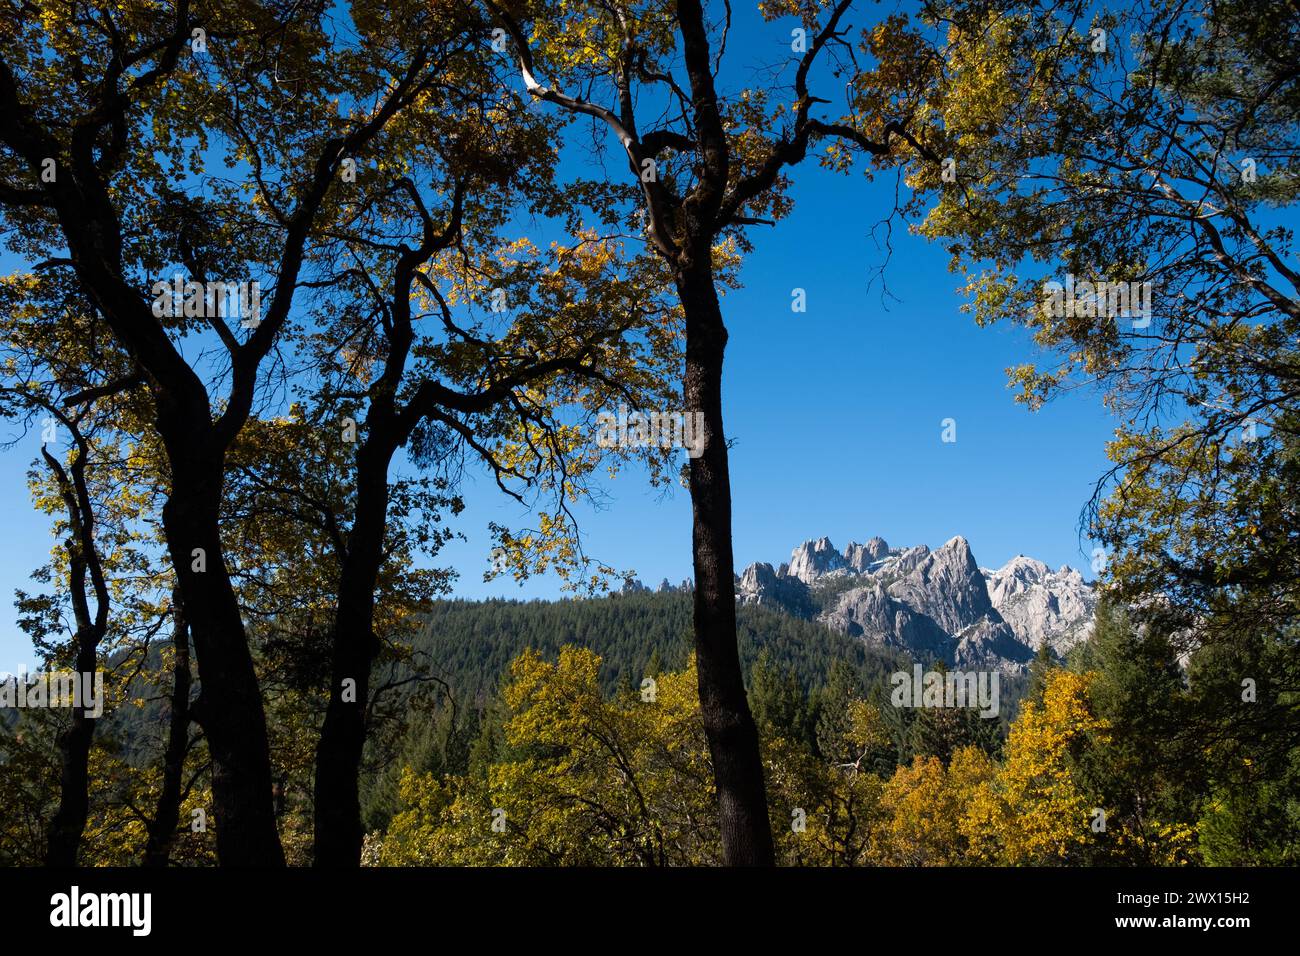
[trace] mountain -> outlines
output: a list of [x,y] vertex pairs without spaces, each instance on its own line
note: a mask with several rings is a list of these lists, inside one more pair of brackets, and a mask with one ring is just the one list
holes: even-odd
[[1054,571],[1040,561],[1018,555],[997,571],[980,568],[966,539],[958,535],[933,552],[925,545],[895,550],[877,536],[863,544],[849,543],[842,553],[825,536],[794,547],[789,563],[776,568],[767,563],[752,564],[736,579],[739,603],[777,608],[796,616],[816,620],[836,631],[873,646],[904,651],[921,659],[938,659],[953,667],[1022,673],[1044,643],[1057,658],[1090,634],[1096,601],[1095,592],[1078,571],[1066,566]]
[[1090,635],[1097,598],[1093,587],[1084,581],[1080,572],[1066,565],[1054,572],[1044,562],[1018,555],[997,571],[983,571],[994,606],[1021,639],[1036,649],[1045,641],[1059,656]]

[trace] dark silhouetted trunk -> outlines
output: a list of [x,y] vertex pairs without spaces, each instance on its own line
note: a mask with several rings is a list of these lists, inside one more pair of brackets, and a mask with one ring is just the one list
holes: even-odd
[[341,565],[332,643],[330,696],[316,751],[313,865],[324,867],[359,867],[363,835],[359,794],[359,776],[366,737],[371,668],[381,646],[373,628],[379,573],[383,563],[389,500],[388,472],[394,453],[404,444],[420,415],[409,407],[399,408],[397,397],[415,336],[411,318],[411,291],[415,271],[437,248],[444,248],[458,236],[465,186],[457,183],[451,221],[439,236],[413,186],[409,188],[424,221],[424,240],[418,248],[405,250],[396,264],[387,355],[382,372],[371,386],[363,439],[355,458],[355,511]]
[[[173,472],[172,491],[163,509],[165,531],[197,657],[200,694],[190,710],[193,718],[203,729],[211,757],[217,853],[223,866],[283,866],[284,860],[274,813],[268,737],[263,702],[237,601],[223,559],[219,531],[219,508],[224,468],[223,455],[210,452],[211,442],[196,441],[188,448],[167,441]],[[160,427],[166,441],[175,434],[170,428]]]
[[[77,451],[67,469],[48,450],[42,449],[42,455],[56,479],[69,521],[68,556],[68,592],[76,625],[73,681],[83,689],[88,679],[93,693],[98,660],[98,647],[108,628],[109,597],[94,539],[94,512],[85,476],[89,448],[73,421],[62,417],[63,424],[71,429]],[[97,719],[88,712],[104,705],[102,695],[94,702],[81,699],[72,711],[71,724],[57,737],[60,757],[60,803],[47,828],[46,865],[68,867],[76,865],[79,848],[89,813],[89,755]],[[92,617],[87,581],[96,599],[96,610]]]
[[[213,819],[219,863],[236,866],[283,866],[284,859],[273,811],[269,749],[263,704],[238,602],[225,565],[220,537],[220,515],[225,453],[248,414],[257,366],[255,352],[241,352],[232,371],[233,383],[227,410],[215,424],[207,390],[122,273],[120,232],[114,207],[93,165],[83,156],[77,167],[80,176],[60,180],[58,210],[78,277],[120,342],[145,373],[151,394],[157,430],[166,451],[172,481],[162,515],[164,533],[189,622],[201,689],[190,715],[204,730],[212,761]],[[301,251],[298,255],[281,276],[291,286]]]
[[148,827],[148,837],[143,862],[146,867],[167,867],[179,823],[184,765],[189,746],[191,676],[190,669],[189,634],[179,589],[173,593],[173,684],[171,693],[168,735],[163,761],[162,783],[153,818]]
[[757,729],[748,705],[737,645],[730,486],[727,445],[723,423],[721,385],[727,334],[721,313],[712,267],[712,248],[721,224],[719,215],[732,175],[727,134],[719,109],[712,68],[713,59],[700,0],[677,0],[676,10],[693,109],[698,181],[690,195],[676,206],[676,246],[669,253],[686,322],[686,362],[683,390],[687,413],[702,412],[705,438],[702,455],[690,461],[689,484],[693,510],[694,630],[702,718],[711,753],[718,799],[724,864],[734,866],[772,866],[775,860]]
[[[370,671],[380,645],[373,631],[375,592],[382,563],[388,501],[387,471],[394,445],[373,434],[358,453],[356,512],[341,572],[334,632],[330,698],[317,749],[315,780],[314,866],[357,867],[360,862],[363,835],[359,797],[359,774],[365,740]],[[345,700],[345,686],[352,691]]]
[[[84,707],[74,708],[71,725],[59,734],[58,745],[60,757],[60,804],[48,827],[46,864],[50,866],[69,867],[76,865],[79,848],[89,813],[89,781],[88,766],[96,719],[86,714]],[[80,681],[80,674],[94,674],[97,662],[95,644],[87,632],[79,632],[75,677]]]
[[718,793],[723,861],[728,866],[773,865],[774,855],[757,729],[747,701],[737,643],[728,453],[723,425],[721,381],[727,336],[708,259],[678,276],[677,287],[685,311],[687,332],[684,396],[687,411],[703,413],[705,439],[703,453],[690,461],[689,485],[693,508],[694,629],[701,711]]

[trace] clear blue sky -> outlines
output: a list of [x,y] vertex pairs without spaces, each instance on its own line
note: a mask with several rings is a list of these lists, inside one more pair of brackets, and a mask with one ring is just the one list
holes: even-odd
[[[893,545],[940,544],[957,533],[967,537],[980,564],[994,567],[1021,553],[1087,571],[1089,546],[1076,536],[1078,515],[1105,463],[1103,445],[1115,427],[1094,395],[1080,392],[1033,415],[1013,402],[1003,370],[1034,355],[1025,333],[1008,328],[979,329],[959,310],[958,277],[947,272],[944,250],[895,229],[893,259],[885,274],[892,298],[882,300],[879,282],[868,288],[883,256],[871,230],[893,202],[892,175],[871,184],[809,167],[795,173],[795,212],[776,228],[754,229],[755,251],[743,268],[744,289],[727,294],[723,304],[731,336],[724,382],[727,432],[735,440],[732,457],[736,570],[753,561],[786,561],[793,545],[826,534],[838,546],[880,534]],[[688,495],[679,487],[666,499],[629,473],[609,484],[607,508],[584,516],[587,551],[653,585],[665,577],[676,583],[690,575],[690,512]],[[13,450],[0,454],[0,508],[6,514],[0,573],[0,672],[36,663],[28,641],[16,627],[12,596],[42,561],[51,541],[47,523],[29,505],[24,474],[38,451],[38,435],[30,434]],[[519,523],[520,507],[500,495],[486,475],[466,480],[467,509],[458,525],[469,540],[448,546],[439,562],[460,569],[459,596],[554,597],[560,592],[556,580],[484,583],[490,521]],[[729,49],[743,66],[770,60],[788,39],[789,21],[761,27],[739,7]],[[941,442],[941,420],[957,419],[957,443]],[[807,312],[791,312],[791,289],[807,290]]]

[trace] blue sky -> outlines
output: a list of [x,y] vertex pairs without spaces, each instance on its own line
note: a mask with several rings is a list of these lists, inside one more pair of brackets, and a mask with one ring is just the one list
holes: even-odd
[[[753,561],[782,562],[801,541],[827,534],[837,547],[879,534],[893,546],[938,545],[957,534],[965,535],[981,565],[996,567],[1020,553],[1079,568],[1088,578],[1091,546],[1077,537],[1078,516],[1106,462],[1103,447],[1116,426],[1093,393],[1077,392],[1033,414],[1015,403],[1003,370],[1036,354],[1025,332],[1007,327],[979,328],[959,310],[961,278],[948,272],[943,248],[895,230],[893,257],[885,272],[890,295],[882,299],[880,281],[871,281],[884,256],[870,233],[892,200],[893,178],[869,184],[808,168],[795,177],[795,213],[777,227],[754,231],[756,248],[743,267],[744,289],[727,293],[722,304],[730,334],[724,383],[726,427],[735,444],[731,455],[737,571]],[[665,500],[630,473],[609,482],[607,507],[584,518],[588,551],[620,567],[632,567],[647,585],[690,576],[690,497],[679,487]],[[463,571],[456,593],[468,596],[550,597],[557,592],[553,581],[483,583],[489,521],[517,521],[524,513],[482,477],[467,484],[462,528],[470,541],[450,545],[442,556]],[[807,290],[807,313],[791,312],[791,289]],[[957,422],[957,442],[942,443],[942,420],[951,417]]]
[[[1009,328],[978,329],[960,310],[960,277],[949,273],[944,249],[894,229],[894,254],[885,274],[890,297],[872,279],[884,256],[871,231],[893,202],[893,175],[868,183],[860,177],[837,177],[810,165],[794,174],[795,210],[781,225],[751,231],[756,248],[743,267],[744,288],[727,293],[722,304],[731,335],[724,381],[727,429],[731,438],[736,570],[756,560],[780,563],[804,539],[827,535],[839,547],[880,534],[892,545],[937,544],[964,534],[982,566],[998,566],[1019,553],[1087,570],[1090,545],[1077,537],[1078,516],[1105,464],[1103,445],[1116,427],[1093,394],[1077,392],[1032,415],[1013,401],[1003,370],[1035,355],[1025,332]],[[582,512],[588,552],[653,584],[666,577],[675,583],[690,575],[690,507],[683,488],[663,495],[630,472],[607,484],[608,500],[600,512]],[[0,456],[0,507],[5,515],[5,543],[0,558],[0,672],[35,665],[29,642],[16,626],[12,597],[16,588],[30,588],[29,572],[43,561],[51,541],[47,521],[31,510],[24,476],[39,447],[35,432]],[[523,523],[520,506],[500,495],[489,477],[480,473],[466,478],[467,509],[456,526],[468,539],[448,546],[438,561],[461,571],[455,594],[466,596],[556,597],[560,592],[556,579],[482,582],[490,546],[488,522]],[[762,27],[746,20],[733,31],[731,51],[770,49],[789,30],[788,22]],[[791,291],[798,286],[807,292],[807,312],[791,312]],[[941,442],[942,420],[957,421],[957,442]]]

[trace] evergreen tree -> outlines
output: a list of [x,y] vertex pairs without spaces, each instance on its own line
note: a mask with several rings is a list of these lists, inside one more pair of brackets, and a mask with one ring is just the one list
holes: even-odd
[[1058,664],[1048,643],[1044,641],[1039,647],[1029,668],[1029,684],[1024,697],[1037,705],[1041,705],[1049,671]]
[[[1076,756],[1081,780],[1089,791],[1097,794],[1107,817],[1107,830],[1094,835],[1091,845],[1097,862],[1124,862],[1154,865],[1168,862],[1171,842],[1189,846],[1201,799],[1199,781],[1205,779],[1201,747],[1182,732],[1192,717],[1176,650],[1167,635],[1154,626],[1135,626],[1125,611],[1104,600],[1098,608],[1093,635],[1077,659],[1093,673],[1088,693],[1094,715],[1105,723],[1105,735],[1093,738]],[[1123,835],[1122,843],[1114,838],[1117,832]]]
[[764,647],[752,669],[748,694],[750,706],[761,733],[776,733],[791,741],[804,741],[807,737],[807,706],[805,694],[792,670],[772,663],[769,651]]

